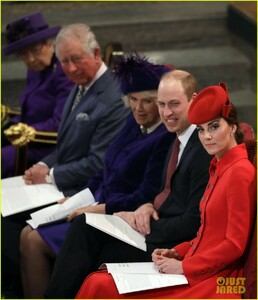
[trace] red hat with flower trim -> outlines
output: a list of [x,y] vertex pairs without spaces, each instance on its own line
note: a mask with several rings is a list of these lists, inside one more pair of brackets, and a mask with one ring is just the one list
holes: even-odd
[[191,104],[188,111],[188,117],[189,121],[193,124],[202,124],[210,121],[219,117],[227,118],[229,114],[231,106],[231,102],[230,102],[226,84],[224,82],[220,82],[218,86],[210,86],[201,90]]

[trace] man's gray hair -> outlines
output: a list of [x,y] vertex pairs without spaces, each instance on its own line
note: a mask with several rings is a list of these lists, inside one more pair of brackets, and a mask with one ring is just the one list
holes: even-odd
[[95,48],[100,48],[98,41],[96,39],[95,35],[91,30],[91,29],[88,25],[77,23],[79,24],[74,24],[66,26],[61,29],[56,37],[55,43],[56,47],[56,53],[57,57],[59,57],[58,52],[58,47],[60,43],[65,40],[67,41],[76,39],[80,41],[82,45],[83,50],[88,53],[93,54]]

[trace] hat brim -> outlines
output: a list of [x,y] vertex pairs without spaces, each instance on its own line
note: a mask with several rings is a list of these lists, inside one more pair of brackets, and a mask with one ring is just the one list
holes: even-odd
[[50,37],[56,36],[59,31],[60,31],[61,27],[62,26],[56,26],[54,27],[45,29],[36,33],[26,37],[22,39],[3,47],[3,52],[6,56],[7,55],[20,51],[20,50],[33,44],[35,44],[46,39]]

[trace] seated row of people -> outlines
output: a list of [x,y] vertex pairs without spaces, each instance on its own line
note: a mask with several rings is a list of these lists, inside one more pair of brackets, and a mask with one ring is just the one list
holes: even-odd
[[[26,184],[32,184],[49,183],[56,186],[66,197],[71,196],[83,189],[90,178],[96,175],[103,167],[104,154],[125,123],[129,114],[129,110],[124,104],[117,84],[114,79],[111,71],[102,60],[100,46],[94,34],[88,26],[83,24],[73,24],[61,29],[55,39],[55,53],[58,63],[66,77],[64,85],[66,90],[72,85],[73,87],[65,102],[58,130],[57,148],[46,156],[41,151],[41,159],[33,162],[33,166],[26,170],[24,177]],[[39,14],[33,14],[24,17],[10,24],[7,28],[12,38],[5,49],[6,53],[15,52],[28,53],[28,57],[38,65],[44,53],[44,46],[35,53],[31,48],[31,44],[39,42],[45,37],[56,34],[57,30],[50,29]],[[12,275],[16,269],[19,276],[19,245],[21,229],[26,225],[25,221],[30,217],[31,210],[24,213],[2,218],[2,249],[3,273]],[[51,74],[59,72],[54,66],[52,71],[45,75],[52,91],[53,97],[58,97],[61,88],[54,85],[55,80]],[[42,96],[47,98],[47,92],[43,92],[39,85],[44,79],[44,72],[31,76],[39,81],[32,85],[35,90],[39,89]],[[2,165],[8,164],[9,160],[2,150]],[[82,86],[85,91],[78,103],[78,96]],[[43,115],[44,109],[38,113]],[[49,106],[45,101],[43,105]],[[32,94],[31,100],[35,99]],[[75,101],[77,105],[73,106]]]
[[[255,171],[248,158],[234,107],[230,101],[225,83],[209,87],[198,93],[197,80],[189,72],[151,63],[148,59],[135,54],[123,57],[111,74],[101,60],[100,49],[91,31],[83,25],[71,25],[62,29],[56,37],[56,52],[67,77],[77,85],[71,93],[66,103],[61,123],[56,151],[25,172],[24,179],[27,184],[39,184],[48,181],[69,196],[86,187],[91,188],[98,205],[79,209],[70,215],[67,222],[34,230],[28,226],[23,229],[21,239],[17,238],[11,259],[20,264],[18,255],[20,246],[22,280],[25,298],[74,298],[87,275],[96,270],[103,263],[153,261],[162,273],[185,274],[189,283],[186,287],[172,288],[130,295],[129,298],[184,298],[188,297],[203,298],[216,297],[217,276],[232,277],[241,277],[241,256],[245,248],[253,219],[255,200]],[[133,228],[145,236],[147,248],[146,253],[86,224],[84,212],[118,215]],[[79,294],[78,298],[127,298],[118,294],[110,275],[102,272],[94,274],[86,280],[83,294]],[[2,238],[7,236],[14,221],[19,224],[18,236],[25,224],[25,218],[4,218]],[[86,91],[78,103],[73,107],[81,86],[86,87]],[[121,94],[125,95],[131,112],[122,105]],[[104,168],[100,161],[105,152]],[[88,116],[82,120],[78,118],[78,114]],[[222,296],[232,298],[231,293]],[[242,297],[238,292],[233,297]],[[10,251],[10,245],[3,250]]]
[[[124,104],[117,83],[101,59],[99,44],[90,28],[82,24],[75,24],[64,28],[60,31],[55,41],[56,53],[64,72],[71,81],[78,85],[72,91],[65,105],[58,136],[57,149],[25,172],[24,179],[27,184],[37,184],[50,182],[63,192],[65,196],[71,196],[88,185],[94,193],[95,198],[101,203],[105,203],[108,197],[110,204],[94,207],[98,210],[110,212],[121,209],[134,209],[148,198],[154,198],[160,187],[163,159],[174,137],[166,131],[160,119],[155,101],[157,88],[161,75],[170,69],[164,66],[154,65],[134,55],[124,62],[124,67],[131,64],[130,79],[126,78],[127,74],[122,67],[121,79],[117,78],[118,82],[123,80],[123,93],[128,94],[135,90],[136,94],[127,99],[132,112],[128,118],[129,110]],[[2,219],[2,256],[4,263],[4,274],[13,273],[13,269],[19,270],[20,261],[19,252],[20,233],[25,225],[31,211]],[[9,26],[14,30],[22,31],[17,41],[13,41],[6,47],[18,50],[23,49],[24,40],[28,42],[34,41],[35,36],[43,36],[42,27],[39,23],[44,21],[36,19],[41,14],[34,14],[20,19]],[[77,91],[82,85],[87,91],[75,108],[73,103],[77,100]],[[103,162],[103,155],[110,144],[112,145],[106,156],[106,166],[102,174]],[[142,84],[138,86],[135,76],[144,76]],[[121,128],[123,129],[113,145],[112,142]],[[140,125],[146,130],[148,134],[143,134],[140,129]],[[26,28],[17,25],[26,24]],[[134,79],[133,83],[125,81]],[[116,208],[120,200],[121,206]],[[150,68],[145,72],[144,67]],[[90,177],[92,182],[87,183]],[[50,28],[45,34],[49,34]]]
[[[170,70],[166,66],[152,64],[137,56],[130,56],[120,62],[119,69],[115,75],[120,85],[122,93],[127,96],[126,100],[132,112],[126,124],[106,152],[104,169],[88,181],[87,186],[92,192],[99,205],[85,207],[74,211],[68,218],[69,222],[84,212],[105,213],[110,214],[121,211],[131,211],[136,209],[147,201],[153,201],[160,188],[164,159],[169,148],[175,138],[175,134],[169,133],[160,120],[157,103],[157,89],[161,75]],[[50,279],[52,258],[57,256],[68,230],[72,223],[68,222],[32,230],[29,225],[22,231],[20,244],[21,256],[21,269],[25,296],[29,298],[42,298]]]
[[[245,287],[240,290],[238,279],[242,279],[243,265],[242,259],[249,238],[255,216],[256,198],[256,169],[249,160],[242,133],[237,120],[235,107],[230,100],[224,83],[206,88],[197,94],[190,92],[191,97],[189,102],[184,88],[189,86],[186,82],[191,75],[185,71],[175,70],[164,74],[158,87],[158,105],[161,118],[168,130],[176,132],[182,146],[187,135],[188,140],[182,154],[177,163],[177,167],[170,179],[170,191],[166,193],[166,185],[153,201],[142,205],[134,211],[124,211],[116,213],[132,227],[145,236],[147,252],[141,250],[125,243],[87,224],[83,215],[76,218],[70,228],[56,260],[49,284],[45,293],[45,298],[74,298],[87,275],[89,276],[76,298],[179,298],[241,298]],[[106,272],[98,272],[91,275],[102,263],[123,262],[144,262],[153,261],[162,274],[185,274],[189,284],[183,286],[119,295],[112,276]],[[217,278],[234,278],[233,288],[217,290],[221,283]],[[207,184],[207,172],[210,176]]]
[[[76,296],[79,299],[155,298],[180,299],[196,298],[200,299],[221,298],[241,298],[245,295],[255,296],[256,287],[252,284],[253,291],[246,291],[249,286],[248,279],[243,273],[244,257],[250,236],[253,232],[256,207],[256,169],[249,159],[242,133],[236,118],[236,111],[228,96],[225,84],[217,86],[210,86],[200,92],[190,106],[188,113],[188,119],[193,124],[197,124],[198,137],[206,151],[213,156],[209,169],[210,177],[206,188],[199,205],[201,222],[195,237],[191,240],[182,242],[171,248],[161,245],[152,252],[151,258],[158,270],[165,274],[185,274],[188,284],[177,287],[172,287],[125,294],[119,294],[112,276],[105,271],[95,272],[87,278]],[[74,226],[73,236],[68,237],[57,260],[51,283],[47,291],[47,295],[55,295],[55,288],[61,289],[61,280],[65,280],[68,271],[64,262],[75,257],[84,251],[85,256],[81,258],[81,267],[73,267],[73,276],[77,273],[77,281],[81,279],[82,270],[88,274],[86,267],[92,255],[89,251],[97,248],[89,244],[89,238],[92,234],[93,230],[78,222]],[[114,242],[108,249],[114,253],[120,249]],[[66,290],[68,295],[75,286],[75,282]],[[108,240],[103,236],[101,241],[105,246]],[[125,262],[129,261],[130,253],[125,256]],[[132,213],[137,221],[137,211]],[[255,266],[249,265],[250,271],[254,270]],[[253,274],[253,281],[257,274]],[[65,272],[64,277],[60,272]],[[251,260],[255,263],[255,257]],[[72,251],[68,254],[68,249]],[[253,250],[252,255],[256,255]]]

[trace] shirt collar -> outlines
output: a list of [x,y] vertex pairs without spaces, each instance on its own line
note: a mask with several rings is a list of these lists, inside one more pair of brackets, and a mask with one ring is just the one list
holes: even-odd
[[96,73],[94,78],[93,79],[88,85],[84,86],[85,90],[86,93],[92,85],[106,72],[107,68],[106,64],[103,61],[100,67]]
[[[155,131],[155,129],[163,122],[160,120],[152,126],[146,129],[147,133],[148,134],[153,133],[151,132]],[[141,124],[140,128],[142,132],[143,130],[142,129],[144,128]]]
[[178,136],[178,140],[179,138],[181,145],[182,143],[183,148],[185,147],[192,134],[196,128],[196,125],[191,124],[184,132],[179,135]]

